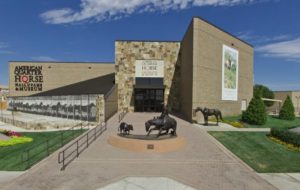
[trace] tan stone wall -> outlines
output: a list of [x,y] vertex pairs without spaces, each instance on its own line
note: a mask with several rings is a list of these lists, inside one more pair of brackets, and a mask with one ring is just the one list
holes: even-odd
[[[282,106],[284,102],[288,95],[291,99],[295,109],[295,113],[298,115],[299,115],[300,107],[300,92],[298,91],[275,91],[274,94],[274,99],[281,100],[282,100],[282,104],[280,106]],[[279,103],[274,103],[274,105],[267,109],[270,111],[274,112],[276,110],[280,111],[278,110],[280,109],[278,104]],[[298,101],[297,98],[297,97],[299,97]],[[299,107],[297,110],[298,105]]]
[[109,93],[105,95],[105,121],[106,121],[115,114],[118,110],[118,93],[117,95],[118,89],[116,85],[115,85]]
[[299,115],[300,115],[300,92],[298,91],[293,91],[291,95],[291,97],[295,110],[296,114]]
[[284,102],[288,94],[291,98],[292,92],[290,91],[279,91],[281,92],[277,91],[277,93],[275,90],[274,95],[274,99],[279,100],[280,100],[283,102],[281,103],[274,102],[274,103],[271,107],[267,108],[268,112],[274,113],[278,114],[280,110],[280,109]]
[[[193,65],[193,109],[199,106],[203,107],[216,108],[220,109],[224,115],[235,115],[241,113],[241,101],[246,100],[248,105],[252,97],[253,91],[253,48],[245,43],[237,39],[212,25],[198,18],[194,18],[193,21],[194,32],[193,57],[194,60]],[[223,44],[238,50],[239,54],[238,83],[238,101],[226,101],[222,100],[222,68]],[[197,119],[194,115],[193,119]]]
[[[116,83],[118,86],[118,111],[126,110],[129,111],[134,111],[134,100],[133,95],[134,91],[133,86],[135,83],[135,60],[164,60],[164,78],[165,92],[164,96],[165,102],[167,104],[171,89],[173,94],[179,94],[174,92],[180,87],[174,87],[179,83],[173,83],[174,86],[171,88],[178,56],[180,45],[180,43],[176,42],[154,42],[132,41],[115,41],[115,52],[116,56],[115,60],[116,72]],[[172,96],[173,99],[177,97]],[[174,100],[169,102],[175,102]]]
[[[9,69],[10,67],[10,75],[9,82],[10,92],[10,96],[27,96],[61,87],[72,84],[91,79],[108,74],[114,73],[115,69],[114,64],[108,63],[68,63],[34,62],[10,62]],[[43,82],[43,91],[15,91],[15,78],[14,71],[16,66],[42,66]]]
[[97,109],[96,116],[96,122],[101,123],[105,121],[105,104],[104,95],[98,95],[98,97],[96,99],[96,105]]

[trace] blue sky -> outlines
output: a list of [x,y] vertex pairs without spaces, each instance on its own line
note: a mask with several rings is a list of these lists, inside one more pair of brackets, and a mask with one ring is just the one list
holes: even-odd
[[118,39],[139,40],[181,40],[193,16],[200,16],[229,32],[254,45],[255,49],[254,62],[254,73],[255,83],[263,84],[274,90],[300,90],[300,6],[300,0],[163,0],[42,0],[0,0],[0,84],[8,84],[8,61],[12,60],[35,61],[43,61],[114,62],[114,41]]

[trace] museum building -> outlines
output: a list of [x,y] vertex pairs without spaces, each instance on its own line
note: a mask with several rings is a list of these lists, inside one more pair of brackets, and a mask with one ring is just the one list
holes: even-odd
[[76,119],[101,122],[106,120],[117,112],[158,112],[162,110],[163,104],[168,105],[169,111],[175,113],[180,113],[184,119],[191,122],[200,119],[200,113],[195,114],[194,110],[199,107],[219,108],[224,115],[233,115],[240,114],[242,110],[245,110],[252,97],[253,91],[253,47],[247,43],[199,17],[194,17],[181,41],[133,41],[121,40],[115,41],[115,63],[72,63],[11,61],[9,65],[10,73],[9,85],[10,91],[9,108],[19,111]]

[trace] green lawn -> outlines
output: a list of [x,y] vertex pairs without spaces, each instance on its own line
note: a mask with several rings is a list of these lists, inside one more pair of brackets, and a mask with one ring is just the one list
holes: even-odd
[[300,172],[300,152],[293,151],[289,150],[285,147],[272,141],[266,136],[266,132],[213,132],[208,132],[225,146],[225,147],[231,151],[251,167],[256,171],[264,173],[271,172],[277,173],[284,172]]
[[[268,116],[266,124],[262,125],[253,125],[245,123],[243,123],[245,127],[250,128],[269,128],[273,127],[280,128],[288,128],[298,126],[300,126],[300,118],[296,118],[296,119],[292,121],[284,120],[279,119],[273,116]],[[237,116],[229,116],[223,118],[226,120],[235,121],[239,121],[241,119],[241,115]]]
[[[73,131],[65,131],[47,132],[25,133],[21,133],[25,136],[33,138],[33,141],[29,143],[15,145],[15,146],[0,147],[0,171],[21,171],[25,170],[39,161],[46,157],[53,152],[77,136],[81,134],[87,130],[75,130]],[[29,162],[22,162],[22,154],[25,161],[28,155],[26,151],[24,154],[24,151],[30,149],[29,154]],[[47,138],[48,140],[48,151],[47,148]]]

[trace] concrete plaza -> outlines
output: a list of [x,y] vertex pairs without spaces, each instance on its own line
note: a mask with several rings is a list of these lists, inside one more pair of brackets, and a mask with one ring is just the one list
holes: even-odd
[[[55,153],[32,168],[27,172],[9,183],[3,188],[9,190],[13,189],[15,190],[58,189],[100,189],[110,184],[128,177],[164,177],[169,178],[196,189],[265,189],[276,189],[263,179],[219,143],[204,130],[180,119],[176,118],[178,125],[178,135],[183,136],[188,142],[186,147],[178,151],[160,154],[131,152],[114,147],[108,144],[107,140],[110,135],[117,133],[118,124],[118,116],[116,115],[108,121],[108,130],[104,133],[84,152],[67,167],[65,171],[60,171],[60,166],[57,162],[57,152]],[[140,134],[145,134],[144,122],[159,114],[131,113],[125,116],[124,121],[133,124],[134,128],[133,133]]]

